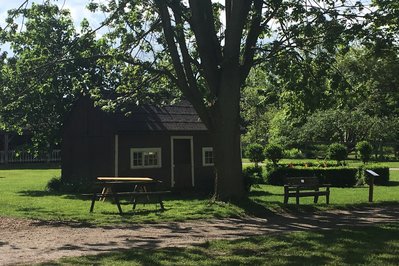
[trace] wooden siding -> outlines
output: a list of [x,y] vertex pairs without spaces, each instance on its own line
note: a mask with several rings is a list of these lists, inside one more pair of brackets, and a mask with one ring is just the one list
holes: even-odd
[[[92,107],[91,100],[83,99],[75,105],[64,126],[63,132],[62,153],[62,177],[65,179],[88,179],[93,180],[98,176],[114,176],[115,156],[115,135],[118,134],[118,172],[119,176],[149,176],[161,180],[165,188],[171,188],[171,136],[193,136],[194,171],[195,181],[195,190],[212,190],[214,182],[214,169],[211,165],[206,167],[202,166],[202,148],[212,146],[209,134],[205,131],[124,131],[118,130],[117,124],[111,115]],[[162,165],[160,168],[138,169],[130,169],[130,148],[162,148]]]
[[109,119],[109,115],[91,107],[91,102],[83,98],[71,112],[63,128],[63,136],[61,156],[62,158],[62,177],[68,179],[85,179],[94,180],[96,176],[102,175],[107,176],[113,176],[114,170],[113,158],[114,156],[114,131],[112,127],[112,123]]
[[[171,187],[171,136],[193,136],[194,149],[193,153],[194,157],[194,168],[195,190],[209,190],[213,188],[214,180],[214,168],[211,166],[202,167],[202,147],[212,147],[209,136],[206,132],[201,133],[193,132],[180,132],[156,133],[152,132],[140,134],[129,134],[125,133],[119,134],[119,176],[149,176],[162,181],[164,187]],[[162,148],[162,164],[160,168],[132,169],[130,167],[130,148]]]

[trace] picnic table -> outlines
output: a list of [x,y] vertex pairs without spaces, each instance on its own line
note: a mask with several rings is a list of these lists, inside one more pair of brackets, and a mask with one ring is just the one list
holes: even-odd
[[135,185],[133,191],[147,191],[147,185],[152,184],[160,183],[161,182],[150,177],[97,177],[97,181],[96,184],[101,185],[103,185],[103,189],[102,193],[111,193],[112,189],[115,189],[116,184],[127,184],[127,185],[131,184]]
[[[90,212],[93,212],[96,200],[100,199],[104,199],[108,197],[112,198],[117,206],[119,213],[123,215],[123,212],[120,203],[120,198],[125,196],[131,197],[133,205],[133,209],[135,209],[137,204],[137,199],[144,196],[149,200],[149,196],[156,196],[157,200],[156,202],[160,204],[160,210],[164,211],[164,204],[163,206],[162,196],[166,194],[170,193],[170,191],[150,191],[149,188],[150,185],[155,185],[162,182],[150,177],[97,177],[97,181],[95,182],[95,186],[102,187],[102,191],[99,194],[95,189],[91,195],[92,197],[90,209]],[[121,191],[121,186],[133,185],[132,191]]]

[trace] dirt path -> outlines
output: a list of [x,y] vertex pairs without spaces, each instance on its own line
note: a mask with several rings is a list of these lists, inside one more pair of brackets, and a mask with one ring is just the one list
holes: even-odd
[[19,220],[7,218],[0,218],[0,265],[29,264],[58,259],[65,256],[79,256],[131,248],[135,247],[154,248],[189,245],[215,239],[233,239],[251,236],[314,229],[321,230],[335,228],[347,225],[367,225],[379,223],[397,222],[399,217],[399,206],[364,208],[347,211],[332,211],[315,214],[302,214],[297,216],[289,215],[271,215],[268,219],[254,218],[250,217],[237,219],[235,218],[215,220],[185,222],[179,223],[169,223],[146,225],[134,225],[127,227],[85,227],[28,220]]

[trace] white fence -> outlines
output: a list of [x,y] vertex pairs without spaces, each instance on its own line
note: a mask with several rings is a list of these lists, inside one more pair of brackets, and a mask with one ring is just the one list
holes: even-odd
[[59,150],[53,150],[52,152],[46,155],[39,156],[35,156],[35,155],[26,151],[9,151],[7,152],[7,156],[6,158],[6,153],[4,151],[0,151],[0,163],[25,163],[46,162],[60,162],[61,160],[61,151]]

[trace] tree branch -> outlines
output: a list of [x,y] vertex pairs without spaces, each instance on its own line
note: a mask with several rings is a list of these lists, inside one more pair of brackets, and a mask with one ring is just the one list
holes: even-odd
[[240,52],[241,42],[244,26],[247,19],[251,4],[252,4],[253,0],[236,0],[231,2],[231,19],[226,24],[226,31],[224,53],[223,66],[234,65],[238,65],[239,63]]
[[186,79],[188,83],[191,90],[195,90],[198,91],[198,88],[194,73],[191,64],[192,61],[194,61],[192,57],[190,55],[187,46],[185,38],[184,29],[184,22],[182,21],[181,12],[179,12],[179,7],[177,3],[177,6],[175,1],[174,3],[170,5],[171,8],[174,14],[175,22],[176,24],[175,29],[176,33],[175,35],[180,48],[183,66],[185,71]]
[[254,0],[254,13],[246,40],[244,51],[243,62],[241,68],[240,74],[241,84],[243,84],[247,77],[253,64],[255,51],[255,47],[260,34],[262,31],[261,23],[262,21],[262,14],[263,0]]
[[204,75],[212,94],[217,95],[220,81],[220,66],[222,59],[222,52],[215,28],[215,22],[213,13],[212,2],[209,0],[191,0],[189,1],[192,17],[190,24],[193,30],[195,36],[202,67]]
[[210,129],[212,128],[211,120],[208,113],[203,101],[203,97],[198,90],[193,90],[189,85],[186,76],[175,41],[174,36],[171,20],[166,1],[162,0],[154,0],[159,10],[159,13],[161,17],[163,30],[174,68],[176,72],[178,85],[182,91],[185,97],[191,102],[198,114],[201,118],[203,123]]

